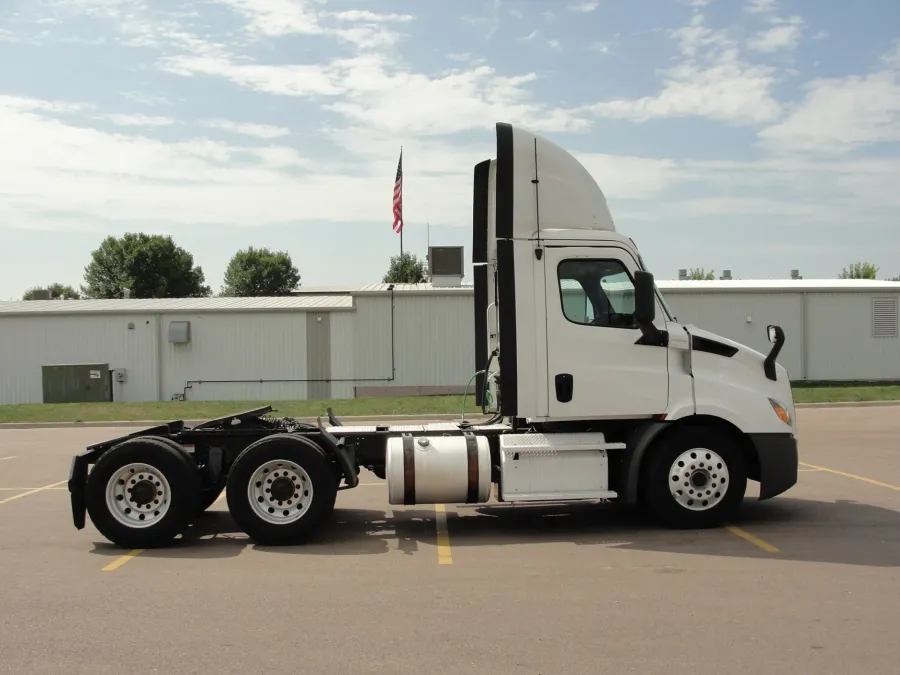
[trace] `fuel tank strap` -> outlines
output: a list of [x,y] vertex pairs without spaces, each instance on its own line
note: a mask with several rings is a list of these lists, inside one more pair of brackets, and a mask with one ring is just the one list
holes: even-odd
[[464,434],[466,443],[467,457],[467,473],[468,477],[466,503],[478,503],[479,481],[479,469],[477,439],[471,432]]
[[412,505],[416,504],[415,473],[414,440],[413,435],[404,434],[402,438],[403,456],[404,486],[404,505]]

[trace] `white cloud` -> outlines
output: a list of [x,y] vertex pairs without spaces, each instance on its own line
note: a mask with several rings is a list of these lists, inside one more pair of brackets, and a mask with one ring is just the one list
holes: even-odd
[[594,11],[600,6],[600,0],[583,0],[583,1],[567,6],[572,12],[589,13]]
[[290,134],[290,129],[265,124],[249,123],[239,123],[228,120],[218,119],[201,121],[202,126],[207,128],[223,130],[238,134],[250,136],[262,139],[272,139],[282,137]]
[[160,116],[151,116],[136,114],[111,114],[106,116],[107,119],[117,125],[126,127],[135,126],[153,127],[166,126],[171,126],[177,122],[173,118]]
[[[358,47],[367,49],[391,46],[401,37],[396,31],[386,28],[384,24],[410,22],[414,17],[403,14],[385,14],[364,10],[348,10],[333,12],[322,11],[320,0],[210,0],[229,7],[248,21],[247,30],[253,35],[263,38],[280,37],[291,35],[317,35],[335,37]],[[331,18],[340,24],[353,23],[351,27],[328,25]]]
[[784,120],[763,130],[759,135],[773,151],[800,151],[822,153],[842,153],[880,142],[900,140],[900,81],[896,72],[886,70],[866,76],[851,76],[840,78],[814,80],[806,86],[806,96],[800,105]]
[[606,55],[611,53],[613,45],[613,41],[595,41],[588,44],[587,49],[597,53]]
[[742,59],[736,42],[725,30],[717,30],[706,26],[702,14],[695,14],[688,25],[671,31],[670,35],[677,43],[683,60],[664,71],[663,89],[657,94],[633,99],[618,99],[603,101],[581,109],[598,116],[644,122],[652,119],[691,116],[738,124],[753,124],[771,121],[780,114],[780,105],[771,92],[776,77],[774,69],[764,65],[748,63]]
[[349,10],[328,14],[332,17],[340,21],[357,22],[361,21],[376,22],[407,22],[412,21],[414,17],[408,14],[382,14],[374,12],[361,10]]
[[756,14],[765,14],[774,11],[776,3],[776,0],[749,0],[745,9],[748,12]]
[[788,50],[797,47],[802,37],[805,23],[801,17],[793,16],[785,19],[775,19],[771,21],[774,25],[770,28],[757,34],[748,40],[748,45],[753,49],[760,52],[769,53],[781,50]]
[[229,7],[249,21],[248,29],[267,37],[275,37],[294,34],[305,35],[321,34],[325,32],[319,21],[318,13],[314,9],[314,3],[307,0],[212,0],[218,3]]
[[487,65],[477,65],[465,70],[452,70],[433,76],[413,71],[382,54],[368,54],[318,65],[299,65],[279,66],[232,63],[223,58],[179,57],[168,60],[166,67],[171,72],[187,76],[196,74],[215,75],[256,90],[274,94],[306,97],[315,95],[331,97],[333,101],[323,103],[323,108],[339,114],[353,123],[363,122],[384,130],[403,130],[409,134],[444,134],[485,127],[498,119],[507,119],[543,131],[573,131],[587,128],[588,122],[571,111],[546,106],[535,101],[527,86],[538,78],[534,73],[505,77]]

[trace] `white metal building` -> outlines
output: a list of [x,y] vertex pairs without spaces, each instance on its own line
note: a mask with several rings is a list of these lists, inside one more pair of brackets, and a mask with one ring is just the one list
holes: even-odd
[[900,338],[898,334],[898,304],[900,300],[900,282],[868,280],[786,280],[660,281],[658,285],[679,321],[692,323],[740,342],[764,353],[769,350],[765,328],[767,324],[780,324],[786,333],[786,342],[779,358],[794,381],[900,380]]
[[[459,393],[480,365],[474,363],[473,290],[468,286],[434,288],[430,284],[406,285],[371,284],[357,287],[305,288],[293,296],[278,298],[223,298],[160,300],[100,300],[0,302],[0,404],[43,402],[43,366],[65,364],[108,364],[114,400],[131,402],[166,400],[183,397],[189,400],[271,400],[449,393]],[[679,320],[700,326],[766,352],[766,324],[782,325],[788,338],[780,359],[795,380],[900,380],[900,338],[897,330],[900,283],[856,280],[660,281],[659,286]]]
[[378,394],[381,386],[393,387],[395,395],[457,392],[474,370],[471,288],[433,289],[429,286],[397,286],[392,293],[387,284],[335,292],[317,292],[281,298],[222,298],[159,300],[72,300],[0,302],[0,404],[43,402],[42,366],[66,364],[108,364],[110,371],[124,371],[124,383],[111,373],[113,400],[140,402],[185,398],[189,400],[279,400],[313,398],[342,398]]

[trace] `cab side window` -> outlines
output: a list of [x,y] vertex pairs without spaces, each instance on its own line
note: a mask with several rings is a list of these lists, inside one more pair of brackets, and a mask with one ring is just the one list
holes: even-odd
[[620,261],[608,259],[572,259],[562,261],[558,267],[558,279],[563,312],[569,321],[583,325],[631,329],[638,328],[634,318],[634,286],[628,271]]

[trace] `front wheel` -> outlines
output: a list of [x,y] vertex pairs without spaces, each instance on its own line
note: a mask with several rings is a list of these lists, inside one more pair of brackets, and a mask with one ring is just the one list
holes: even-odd
[[337,485],[333,468],[324,451],[309,439],[299,436],[280,434],[264,438],[251,444],[236,459],[229,473],[226,490],[226,498],[231,515],[244,532],[261,545],[291,545],[304,543],[317,532],[326,519],[332,514],[336,499]]
[[652,455],[645,478],[645,492],[647,504],[654,515],[668,526],[681,529],[691,529],[717,526],[737,515],[744,498],[747,482],[747,470],[744,456],[733,440],[710,429],[700,428],[682,428],[661,439],[651,451]]

